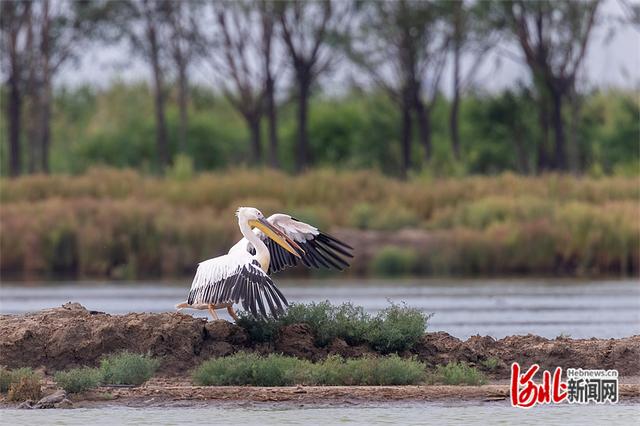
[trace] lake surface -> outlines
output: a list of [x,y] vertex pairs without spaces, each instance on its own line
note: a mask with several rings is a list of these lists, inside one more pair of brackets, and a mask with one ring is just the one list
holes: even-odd
[[55,424],[60,425],[112,425],[117,424],[140,425],[177,425],[181,424],[202,425],[263,425],[267,424],[288,425],[338,424],[359,425],[385,424],[392,425],[458,424],[527,425],[546,424],[550,425],[591,424],[622,425],[635,424],[640,414],[640,406],[627,404],[609,405],[591,405],[581,406],[564,404],[557,406],[538,406],[527,411],[514,408],[504,403],[457,403],[452,404],[440,403],[418,403],[369,406],[332,407],[315,408],[303,407],[279,409],[272,407],[241,407],[163,408],[113,408],[58,410],[0,410],[0,419],[11,425]]
[[[521,280],[429,280],[278,280],[278,284],[290,302],[305,302],[329,300],[334,303],[349,302],[362,306],[372,314],[389,305],[389,301],[406,303],[427,313],[435,313],[429,323],[429,331],[445,331],[457,337],[464,338],[477,334],[499,338],[509,335],[531,333],[551,338],[564,334],[576,338],[616,338],[640,334],[640,282],[635,280],[586,281],[530,279]],[[69,301],[78,302],[89,309],[111,313],[144,312],[173,312],[175,304],[185,300],[191,282],[185,281],[181,283],[128,282],[106,283],[90,283],[82,282],[33,285],[4,283],[0,288],[0,313],[21,313],[59,306]],[[206,316],[205,312],[186,310],[197,316]],[[226,312],[219,311],[220,318],[226,318]]]

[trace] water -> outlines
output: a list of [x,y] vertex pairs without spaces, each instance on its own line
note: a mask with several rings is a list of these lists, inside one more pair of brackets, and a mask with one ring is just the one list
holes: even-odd
[[[349,301],[373,313],[388,306],[389,301],[402,302],[434,315],[429,324],[430,331],[445,331],[459,338],[465,338],[477,334],[500,338],[508,335],[532,333],[550,338],[563,334],[576,338],[618,338],[640,333],[640,282],[634,280],[588,281],[527,279],[523,280],[376,280],[312,281],[278,280],[279,287],[291,302],[321,301],[327,299],[334,303]],[[171,312],[176,303],[184,301],[189,288],[189,283],[80,283],[32,286],[5,284],[0,288],[0,313],[20,313],[58,306],[69,301],[79,302],[89,309],[111,313],[144,312]],[[197,316],[205,316],[206,312],[186,311]],[[219,311],[221,318],[227,318],[225,313]]]
[[640,415],[640,406],[627,404],[597,406],[593,405],[581,406],[564,404],[557,406],[539,406],[527,411],[510,407],[504,403],[432,403],[386,404],[374,406],[327,407],[319,408],[300,407],[280,409],[272,407],[232,407],[206,406],[199,408],[148,408],[142,409],[113,407],[93,409],[53,410],[0,410],[0,419],[4,424],[21,425],[45,424],[50,425],[112,425],[117,424],[140,425],[177,425],[187,423],[193,425],[228,424],[247,425],[263,425],[267,424],[288,425],[338,424],[359,425],[385,424],[392,425],[457,424],[527,425],[542,424],[554,425],[583,424],[596,424],[619,425],[635,424]]

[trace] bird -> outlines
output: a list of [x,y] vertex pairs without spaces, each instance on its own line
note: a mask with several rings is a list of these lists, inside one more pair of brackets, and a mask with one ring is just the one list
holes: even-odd
[[176,309],[192,309],[207,310],[214,320],[219,319],[216,310],[226,308],[228,313],[235,320],[239,320],[234,305],[241,304],[244,310],[257,318],[265,318],[270,314],[275,317],[281,315],[288,306],[288,301],[272,280],[270,275],[301,263],[308,267],[344,270],[350,266],[350,260],[353,256],[353,247],[313,226],[286,214],[277,213],[265,218],[261,211],[252,207],[239,207],[235,213],[243,238],[230,248],[227,254],[200,262],[198,266],[186,301],[176,305]]

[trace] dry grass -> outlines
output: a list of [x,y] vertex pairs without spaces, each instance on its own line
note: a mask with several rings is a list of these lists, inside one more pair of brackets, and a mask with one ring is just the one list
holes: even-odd
[[[405,183],[371,171],[341,172],[318,170],[296,177],[269,170],[251,171],[242,169],[183,178],[159,178],[111,169],[94,169],[81,176],[31,176],[13,180],[0,179],[0,227],[0,261],[2,273],[27,277],[45,277],[57,274],[91,277],[132,278],[189,275],[195,262],[222,253],[240,236],[232,214],[239,205],[257,206],[266,214],[284,210],[324,228],[347,227],[392,231],[402,228],[430,229],[433,239],[415,254],[419,262],[410,262],[410,270],[393,273],[450,274],[561,273],[630,275],[638,271],[640,239],[640,186],[637,179],[624,177],[583,178],[555,175],[528,177],[506,174],[498,176],[432,180],[418,177]],[[378,273],[376,267],[358,269]],[[388,267],[395,272],[397,261]]]

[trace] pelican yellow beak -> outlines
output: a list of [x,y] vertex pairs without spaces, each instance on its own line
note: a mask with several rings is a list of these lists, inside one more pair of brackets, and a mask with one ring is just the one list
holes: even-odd
[[253,227],[257,228],[263,232],[271,239],[290,253],[299,258],[300,256],[294,247],[304,253],[304,250],[294,241],[281,231],[271,224],[264,218],[261,218],[256,220],[249,220],[249,225]]

